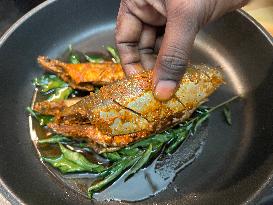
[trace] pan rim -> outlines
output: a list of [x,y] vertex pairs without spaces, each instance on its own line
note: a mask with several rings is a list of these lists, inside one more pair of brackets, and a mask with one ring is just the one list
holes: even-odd
[[248,20],[259,29],[261,33],[265,36],[271,45],[272,47],[273,45],[273,37],[262,25],[249,14],[245,11],[241,9],[237,9],[236,11]]
[[[32,9],[16,21],[0,38],[0,49],[2,46],[11,34],[20,26],[34,14],[51,4],[57,1],[58,0],[46,0],[46,1],[40,4]],[[234,12],[238,12],[241,15],[248,20],[259,29],[261,33],[265,36],[271,45],[273,46],[273,36],[257,21],[249,14],[245,11],[241,9],[238,9]]]
[[[40,4],[32,9],[15,22],[0,38],[0,50],[4,44],[13,33],[14,32],[25,22],[35,14],[53,3],[57,2],[59,0],[46,0],[46,1]],[[239,9],[234,12],[237,12],[244,18],[252,23],[263,35],[271,45],[272,47],[273,45],[273,36],[271,36],[269,32],[258,22],[251,16],[248,13],[241,9]],[[1,197],[1,193],[7,200],[15,201],[19,204],[24,204],[16,195],[16,193],[13,193],[7,185],[3,181],[1,175],[0,177],[0,195]],[[267,181],[265,181],[262,187],[256,191],[255,195],[251,196],[250,201],[259,196],[263,190],[267,188],[267,185],[272,181],[273,175],[273,171]]]
[[46,1],[38,5],[25,14],[21,17],[6,31],[4,33],[0,38],[0,50],[2,46],[12,33],[27,20],[33,15],[42,9],[46,7],[52,3],[58,1],[56,0],[46,0]]

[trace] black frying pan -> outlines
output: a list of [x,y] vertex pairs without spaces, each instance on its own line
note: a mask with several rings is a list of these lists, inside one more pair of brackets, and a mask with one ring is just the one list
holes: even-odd
[[[226,75],[227,85],[218,90],[210,99],[210,104],[215,104],[236,94],[245,93],[245,100],[232,104],[233,120],[233,126],[229,127],[224,123],[220,112],[214,114],[210,119],[208,127],[208,136],[201,154],[193,163],[180,172],[171,186],[160,194],[147,200],[139,202],[139,204],[257,204],[272,185],[273,167],[273,74],[273,55],[272,38],[251,18],[242,11],[237,11],[227,15],[203,29],[197,37],[192,57],[193,63],[204,63],[222,66]],[[34,9],[15,24],[0,40],[0,109],[1,117],[0,126],[1,130],[0,139],[0,161],[1,189],[3,194],[14,204],[22,203],[35,204],[104,204],[104,202],[91,201],[66,186],[49,173],[45,166],[41,164],[30,137],[28,119],[24,108],[30,104],[33,90],[30,80],[43,72],[37,65],[36,60],[37,55],[47,55],[51,57],[60,57],[70,43],[74,44],[76,49],[83,51],[96,51],[104,49],[100,45],[114,44],[114,29],[119,1],[108,0],[68,0],[64,1],[50,0]],[[119,202],[111,202],[108,204],[119,204]],[[175,184],[177,192],[172,189]]]

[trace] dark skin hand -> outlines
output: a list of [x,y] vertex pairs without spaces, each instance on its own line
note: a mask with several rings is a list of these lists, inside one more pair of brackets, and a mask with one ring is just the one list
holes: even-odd
[[[166,100],[170,99],[176,90],[178,83],[182,77],[187,66],[193,43],[197,33],[201,27],[227,13],[243,6],[249,1],[247,0],[121,0],[120,8],[117,19],[116,36],[116,42],[120,55],[122,64],[125,72],[128,76],[136,73],[141,72],[140,67],[135,65],[140,64],[146,69],[154,69],[153,81],[155,97],[160,100]],[[165,25],[165,33],[162,40],[157,34],[159,29],[161,29]],[[157,58],[155,60],[155,53],[158,42],[161,44]]]

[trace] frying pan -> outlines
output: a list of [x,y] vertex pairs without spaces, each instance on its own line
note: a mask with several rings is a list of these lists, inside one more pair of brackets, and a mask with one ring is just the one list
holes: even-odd
[[[250,17],[241,10],[228,14],[201,30],[197,37],[191,59],[193,63],[204,63],[222,67],[226,77],[226,85],[219,89],[210,99],[210,104],[215,104],[236,94],[243,94],[245,99],[231,105],[233,117],[233,124],[231,128],[223,122],[221,111],[213,114],[207,127],[208,135],[202,152],[196,160],[180,172],[169,188],[155,196],[135,204],[257,204],[272,186],[273,166],[273,91],[273,55],[272,38]],[[103,50],[102,45],[114,44],[114,29],[116,16],[120,1],[108,0],[68,0],[64,1],[50,0],[35,8],[18,21],[0,40],[0,111],[1,115],[0,128],[0,161],[1,193],[14,204],[120,204],[120,202],[107,202],[91,201],[68,187],[55,178],[40,161],[29,134],[29,125],[25,107],[30,104],[33,92],[32,79],[43,72],[36,63],[36,56],[41,55],[46,55],[50,57],[61,57],[70,43],[74,45],[76,49],[83,51],[94,51]],[[177,192],[172,189],[173,185],[177,186]]]

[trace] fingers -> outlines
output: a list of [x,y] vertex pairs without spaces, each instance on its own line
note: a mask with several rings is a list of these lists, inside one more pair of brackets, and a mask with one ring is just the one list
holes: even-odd
[[143,60],[143,66],[150,68],[154,63],[151,53],[151,49],[154,44],[155,40],[155,29],[152,29],[152,27],[143,27],[144,24],[157,25],[164,25],[166,21],[165,17],[153,7],[144,0],[122,0],[117,20],[116,35],[116,44],[121,58],[121,62],[126,75],[131,75],[142,71],[140,66],[136,66]]
[[133,15],[129,12],[127,7],[121,2],[121,4],[117,19],[116,33],[115,38],[116,36],[116,44],[121,58],[121,62],[123,66],[124,71],[127,75],[131,75],[133,74],[141,71],[139,66],[134,66],[140,63],[140,57],[138,49],[138,45],[140,38],[140,37],[142,30],[142,23],[137,17]]
[[162,2],[158,2],[151,4],[146,0],[123,0],[124,4],[128,9],[128,10],[136,16],[143,22],[150,25],[156,26],[160,26],[165,24],[166,23],[166,19],[164,15],[163,16],[160,9],[158,12],[157,8],[161,7],[158,5],[162,5]]
[[154,50],[156,39],[156,28],[151,26],[145,25],[144,24],[142,31],[139,43],[139,50],[141,61],[141,63],[146,70],[150,70],[154,67],[155,61]]
[[158,36],[156,40],[156,41],[154,49],[154,53],[157,54],[158,54],[162,43],[163,37],[164,36]]
[[140,61],[145,68],[149,68],[153,67],[154,61],[153,55],[157,46],[155,29],[152,27],[155,26],[158,28],[166,23],[165,32],[154,69],[153,81],[155,96],[160,100],[167,100],[171,98],[175,91],[186,68],[195,37],[199,27],[230,11],[243,5],[250,0],[235,0],[227,1],[223,0],[201,1],[173,0],[174,1],[158,0],[122,0],[117,20],[116,35],[116,43],[120,54],[123,67],[126,74],[130,75],[141,71]]
[[184,73],[187,66],[189,57],[198,28],[197,21],[193,13],[183,13],[173,18],[168,18],[168,23],[167,21],[165,32],[159,53],[154,70],[153,82],[154,86],[154,92],[157,99],[162,100],[167,100],[171,98],[175,91]]

